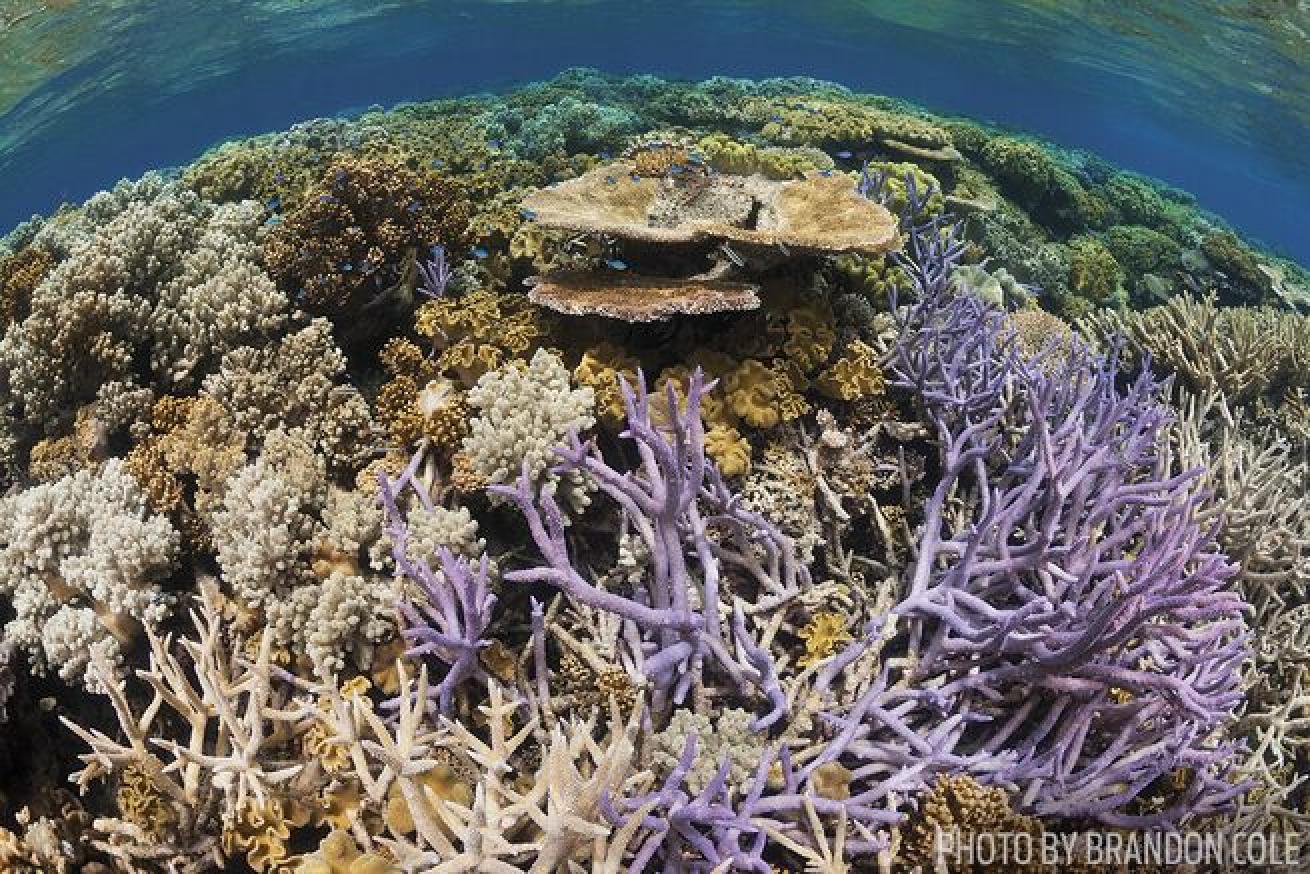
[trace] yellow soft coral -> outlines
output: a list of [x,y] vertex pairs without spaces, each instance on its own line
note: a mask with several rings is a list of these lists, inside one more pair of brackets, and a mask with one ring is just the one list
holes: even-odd
[[[417,779],[428,803],[434,805],[439,801],[448,801],[464,806],[472,805],[473,789],[467,775],[461,773],[452,762],[440,762]],[[397,783],[393,783],[387,797],[387,802],[384,815],[387,825],[398,834],[412,834],[415,830],[415,824],[409,802],[405,798]]]
[[573,374],[579,385],[588,386],[593,389],[597,413],[603,422],[613,427],[623,422],[625,417],[624,403],[619,381],[620,376],[631,386],[635,385],[639,362],[612,344],[606,342],[585,351]]
[[877,355],[873,349],[860,341],[851,341],[842,357],[821,373],[815,383],[820,392],[826,396],[837,400],[850,401],[882,394],[886,387],[885,377],[877,361]]
[[137,765],[130,765],[123,771],[116,796],[116,800],[123,819],[141,828],[160,840],[177,821],[177,814],[145,771]]
[[393,865],[389,859],[377,853],[361,853],[354,839],[346,830],[334,829],[322,841],[318,850],[298,860],[292,870],[293,874],[397,874],[401,870]]
[[808,406],[795,388],[794,379],[781,367],[771,367],[756,359],[745,359],[724,380],[727,403],[732,412],[750,425],[759,428],[773,428],[781,422],[797,418],[808,410]]
[[751,447],[748,441],[733,427],[726,425],[716,425],[706,432],[704,442],[705,452],[718,466],[723,475],[729,477],[742,475],[748,472],[751,466]]
[[260,872],[281,864],[286,858],[286,841],[290,835],[290,828],[284,816],[281,800],[272,797],[264,806],[251,800],[240,810],[232,822],[226,825],[222,834],[222,848],[229,857],[243,854],[250,867]]
[[816,302],[790,310],[786,323],[787,339],[782,348],[788,358],[804,372],[808,373],[826,362],[836,340],[836,333],[832,310],[827,306]]
[[822,612],[815,615],[807,625],[799,631],[799,636],[805,643],[805,652],[796,663],[802,670],[819,663],[835,654],[842,643],[849,642],[852,638],[846,628],[847,620],[842,615],[831,612]]
[[[667,368],[660,374],[651,391],[650,406],[652,421],[662,425],[670,421],[668,405],[668,387],[672,385],[679,410],[686,404],[686,388],[694,371],[691,367],[675,366]],[[700,401],[700,418],[707,428],[733,425],[735,421],[725,402],[721,386],[716,386],[708,392],[702,393]],[[709,373],[704,373],[706,379],[712,378]]]

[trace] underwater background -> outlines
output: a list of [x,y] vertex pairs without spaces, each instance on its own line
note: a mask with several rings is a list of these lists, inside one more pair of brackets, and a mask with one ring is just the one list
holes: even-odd
[[1195,870],[1228,872],[1267,862],[1304,871],[1310,840],[1310,270],[1305,2],[1050,3],[104,2],[0,0],[0,871],[4,874],[640,874],[1170,871],[1202,846]]
[[809,2],[552,0],[373,2],[369,0],[103,0],[5,0],[0,5],[0,226],[7,227],[61,199],[81,199],[123,175],[184,163],[219,139],[284,127],[297,120],[362,107],[507,86],[577,66],[685,77],[806,75],[1027,129],[1180,186],[1247,232],[1305,261],[1310,259],[1310,234],[1305,231],[1310,180],[1310,12],[1304,0],[1153,0],[1143,3],[938,0],[910,3],[857,0]]

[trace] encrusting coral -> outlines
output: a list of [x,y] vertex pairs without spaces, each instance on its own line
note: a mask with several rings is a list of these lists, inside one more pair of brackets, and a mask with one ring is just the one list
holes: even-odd
[[[1305,271],[1254,246],[1178,192],[1080,153],[808,79],[675,81],[574,70],[510,93],[411,104],[222,145],[175,175],[149,174],[19,228],[0,243],[0,772],[30,740],[31,762],[0,776],[0,868],[24,871],[347,874],[934,870],[937,828],[974,836],[1137,828],[1310,834],[1304,799],[1310,641],[1310,502],[1304,494],[1310,410]],[[48,785],[72,770],[82,803]]]

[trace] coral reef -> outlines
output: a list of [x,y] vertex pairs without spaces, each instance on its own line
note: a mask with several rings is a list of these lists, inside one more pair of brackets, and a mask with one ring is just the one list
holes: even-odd
[[678,81],[577,70],[506,93],[414,103],[223,144],[173,175],[150,173],[15,230],[0,247],[0,867],[13,871],[377,873],[468,871],[716,872],[938,870],[937,828],[974,837],[1149,829],[1307,835],[1310,499],[1310,274],[1252,244],[1180,193],[1079,152],[810,79]]

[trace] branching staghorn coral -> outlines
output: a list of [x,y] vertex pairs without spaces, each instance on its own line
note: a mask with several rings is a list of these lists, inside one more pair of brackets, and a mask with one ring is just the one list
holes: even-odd
[[[1169,419],[1154,378],[1143,373],[1122,392],[1116,387],[1117,361],[1075,345],[1057,369],[1019,358],[1006,338],[1001,315],[970,297],[948,299],[940,282],[950,268],[940,255],[916,271],[923,301],[908,312],[891,366],[898,384],[919,396],[940,442],[942,477],[929,501],[904,599],[892,611],[897,626],[909,632],[911,674],[915,687],[931,689],[930,706],[983,721],[949,745],[993,781],[1018,788],[1019,804],[1040,814],[1090,815],[1110,824],[1159,823],[1221,809],[1241,790],[1225,779],[1233,751],[1211,737],[1242,699],[1238,665],[1246,654],[1242,601],[1230,586],[1235,568],[1220,552],[1205,514],[1195,469],[1175,474],[1157,448]],[[1147,785],[1180,769],[1191,775],[1184,791],[1158,811],[1133,813],[1124,809]],[[1024,725],[1024,715],[1039,707],[1049,716],[1038,725]],[[1018,749],[1017,758],[987,761],[1004,749]],[[998,471],[987,470],[986,459],[1006,459]]]
[[1310,374],[1310,321],[1304,316],[1267,308],[1218,308],[1213,294],[1201,297],[1182,295],[1172,298],[1166,305],[1143,311],[1102,311],[1089,316],[1079,324],[1082,331],[1095,339],[1107,341],[1122,334],[1135,354],[1146,355],[1166,372],[1177,374],[1189,390],[1199,394],[1219,391],[1234,405],[1247,405],[1271,391],[1281,391],[1284,384],[1305,385]]
[[91,748],[80,756],[85,766],[72,777],[84,792],[96,780],[122,777],[131,769],[147,783],[167,813],[150,828],[123,819],[103,818],[94,822],[98,848],[127,871],[152,870],[210,871],[223,866],[220,833],[235,824],[251,804],[265,806],[308,768],[307,764],[277,758],[279,728],[303,718],[302,709],[289,705],[287,692],[274,678],[271,666],[272,637],[262,635],[254,662],[245,662],[239,651],[240,642],[226,636],[218,596],[207,589],[192,617],[196,636],[178,642],[189,658],[185,661],[174,652],[174,639],[147,628],[151,666],[135,675],[150,688],[151,702],[138,713],[129,702],[127,683],[115,675],[113,666],[93,652],[91,671],[96,674],[118,718],[121,740],[64,719],[65,725]]
[[559,472],[581,472],[621,508],[623,527],[638,537],[652,559],[649,577],[629,596],[605,590],[574,568],[565,536],[564,516],[554,497],[536,487],[526,464],[515,487],[497,486],[493,491],[513,501],[524,515],[532,538],[546,565],[505,574],[511,583],[547,582],[583,604],[615,614],[632,623],[642,639],[640,669],[652,685],[656,713],[682,702],[692,688],[702,685],[706,668],[720,673],[745,693],[753,688],[767,700],[769,708],[754,724],[764,729],[786,715],[771,656],[749,634],[741,599],[731,607],[722,600],[730,583],[736,591],[752,591],[751,614],[762,615],[793,598],[808,582],[808,570],[796,560],[791,542],[762,517],[743,509],[705,454],[699,404],[706,387],[698,371],[685,389],[685,405],[671,386],[665,393],[669,421],[660,427],[651,420],[651,400],[640,377],[635,392],[624,383],[628,436],[642,461],[639,469],[623,472],[608,465],[593,443],[583,443],[575,432],[560,453]]

